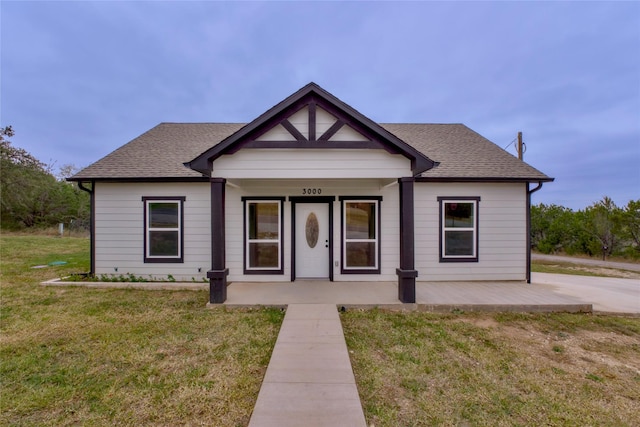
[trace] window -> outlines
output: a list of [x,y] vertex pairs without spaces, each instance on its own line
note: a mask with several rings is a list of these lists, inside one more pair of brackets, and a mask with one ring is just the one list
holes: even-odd
[[342,273],[379,273],[380,248],[379,229],[380,220],[379,211],[380,197],[369,199],[341,197],[342,203]]
[[439,197],[440,207],[440,262],[478,262],[478,209],[479,197]]
[[243,198],[245,205],[245,273],[252,274],[279,274],[283,273],[282,262],[282,202],[283,198],[253,200],[249,198]]
[[153,262],[162,263],[179,263],[183,262],[183,209],[184,197],[143,197],[144,209],[144,225],[145,229],[144,250],[144,262],[149,263]]

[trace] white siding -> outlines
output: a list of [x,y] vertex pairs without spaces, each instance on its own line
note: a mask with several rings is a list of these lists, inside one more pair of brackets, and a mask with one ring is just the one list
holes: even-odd
[[288,120],[305,138],[309,139],[309,116],[308,107],[305,107],[288,118]]
[[[395,271],[399,264],[399,227],[398,223],[399,207],[398,185],[394,184],[387,187],[379,180],[242,180],[239,187],[227,186],[225,203],[226,211],[226,248],[227,266],[230,272],[228,281],[250,281],[254,282],[291,281],[291,215],[292,205],[288,200],[288,196],[301,196],[304,188],[321,189],[321,196],[335,196],[333,207],[333,250],[334,258],[332,264],[335,281],[388,281],[397,279]],[[284,257],[283,261],[284,275],[244,275],[243,268],[244,233],[243,228],[243,204],[240,197],[257,197],[286,197],[287,201],[283,204],[284,214]],[[338,196],[382,196],[381,209],[381,274],[341,274],[341,203]]]
[[[415,183],[415,259],[420,281],[467,281],[490,280],[526,280],[526,184],[510,183]],[[478,262],[463,262],[443,263],[439,262],[439,196],[469,196],[482,198],[478,205],[479,232]]]
[[349,125],[345,125],[339,129],[328,141],[367,141],[370,139],[363,135],[358,132]]
[[244,149],[232,155],[224,155],[215,161],[213,167],[213,176],[231,179],[243,179],[247,178],[260,179],[268,178],[275,179],[324,179],[328,177],[340,179],[345,178],[396,178],[402,176],[412,176],[410,160],[401,155],[393,155],[381,149],[338,149],[334,150],[322,149]]
[[[415,183],[415,264],[421,281],[494,280],[524,280],[526,272],[526,193],[524,184]],[[303,189],[321,189],[321,196],[336,196],[333,205],[333,272],[335,281],[397,281],[396,270],[399,266],[399,188],[394,179],[240,179],[230,181],[226,188],[226,262],[230,272],[229,281],[289,281],[291,277],[291,204],[288,200],[283,203],[284,222],[283,243],[283,275],[244,275],[244,259],[243,196],[260,197],[276,197],[303,196]],[[210,268],[211,257],[210,226],[210,183],[96,183],[96,274],[130,274],[162,278],[171,273],[177,280],[202,280]],[[381,274],[341,274],[341,196],[383,196],[380,210]],[[143,196],[184,196],[184,263],[144,263]],[[479,225],[478,262],[439,263],[439,196],[470,196],[482,198],[478,205]]]
[[325,110],[320,108],[316,108],[316,137],[319,138],[337,121],[336,117],[331,114]]
[[281,125],[279,123],[278,125],[261,135],[258,139],[260,141],[292,141],[290,142],[296,141],[295,137]]
[[[95,185],[95,199],[96,221],[95,225],[96,265],[96,274],[133,274],[137,276],[153,276],[157,278],[166,278],[170,273],[176,280],[199,281],[205,278],[211,262],[210,249],[210,185],[206,183],[100,183]],[[184,204],[184,263],[144,263],[144,207],[142,196],[161,196],[166,197],[181,196],[186,197]]]

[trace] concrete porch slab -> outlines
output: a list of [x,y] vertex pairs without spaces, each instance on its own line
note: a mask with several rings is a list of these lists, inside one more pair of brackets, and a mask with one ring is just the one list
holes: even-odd
[[263,283],[247,282],[232,282],[227,289],[227,300],[224,305],[259,305],[284,306],[291,304],[398,304],[397,293],[397,284],[390,282],[351,282],[307,281],[301,280],[293,282],[267,282]]
[[567,312],[592,312],[591,304],[578,298],[558,292],[549,286],[519,282],[417,282],[416,287],[416,304],[402,304],[398,299],[396,282],[340,282],[318,281],[297,281],[295,282],[280,282],[258,283],[232,282],[228,288],[226,306],[252,306],[256,305],[284,307],[290,304],[332,304],[349,308],[366,308],[377,307],[394,310],[413,310],[447,312],[457,309],[467,311],[503,311],[546,312],[560,311]]

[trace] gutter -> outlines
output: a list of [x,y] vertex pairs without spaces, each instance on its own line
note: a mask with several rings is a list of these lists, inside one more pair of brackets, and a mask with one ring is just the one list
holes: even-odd
[[526,202],[526,267],[526,283],[531,284],[531,195],[541,189],[543,185],[543,181],[539,181],[536,187],[530,190],[529,187],[530,183],[527,183],[526,188],[527,193]]
[[91,180],[91,188],[85,187],[85,182],[81,181],[77,182],[78,186],[81,190],[85,191],[90,194],[90,270],[89,274],[93,276],[95,273],[95,211],[95,180]]

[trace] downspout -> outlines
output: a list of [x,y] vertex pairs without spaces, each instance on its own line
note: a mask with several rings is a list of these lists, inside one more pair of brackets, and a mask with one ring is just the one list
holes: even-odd
[[78,187],[82,190],[88,192],[90,195],[90,271],[89,273],[92,277],[95,273],[95,238],[94,234],[95,230],[95,195],[94,191],[95,187],[95,181],[92,180],[90,189],[84,186],[84,184],[82,181],[78,181]]
[[526,204],[526,268],[526,281],[529,285],[531,282],[531,195],[542,188],[543,182],[540,181],[534,189],[530,190],[529,187],[530,183],[527,181],[526,188],[527,193]]

